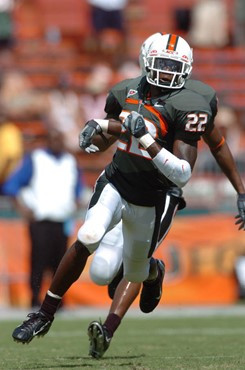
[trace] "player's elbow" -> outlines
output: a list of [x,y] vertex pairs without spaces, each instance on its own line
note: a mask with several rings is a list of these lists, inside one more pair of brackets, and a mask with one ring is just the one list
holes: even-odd
[[191,176],[191,167],[188,161],[179,158],[164,148],[162,148],[154,158],[153,156],[153,163],[159,170],[165,176],[172,182],[181,188],[186,185],[189,180]]
[[172,180],[177,186],[181,188],[185,186],[190,179],[192,173],[190,164],[185,160],[180,160],[179,167],[175,169]]

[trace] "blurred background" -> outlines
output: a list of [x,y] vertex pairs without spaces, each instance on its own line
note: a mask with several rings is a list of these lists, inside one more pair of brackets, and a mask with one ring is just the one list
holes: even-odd
[[[193,78],[201,80],[216,89],[219,100],[219,111],[216,122],[229,144],[240,172],[245,182],[245,2],[241,0],[121,0],[117,1],[89,0],[0,0],[0,185],[4,183],[18,167],[26,154],[46,145],[48,132],[54,128],[62,133],[67,151],[75,157],[81,178],[82,188],[77,210],[71,217],[72,221],[68,234],[69,240],[74,240],[78,228],[82,221],[95,180],[112,157],[115,147],[105,153],[89,155],[80,151],[78,145],[78,134],[84,123],[91,118],[103,118],[105,98],[110,87],[120,80],[137,76],[141,73],[138,64],[139,49],[144,39],[156,32],[176,33],[184,37],[194,49]],[[205,144],[201,142],[199,146],[199,156],[192,178],[184,190],[187,208],[177,214],[173,227],[167,238],[157,251],[157,255],[165,260],[167,269],[164,295],[161,304],[166,305],[232,304],[244,301],[245,295],[245,235],[234,226],[234,217],[237,212],[235,191],[217,166]],[[30,257],[31,249],[26,219],[17,208],[13,198],[0,191],[0,307],[27,307],[31,306],[30,277]],[[97,287],[90,280],[88,272],[89,264],[84,275],[67,293],[64,304],[68,306],[109,305],[106,287]],[[40,300],[50,282],[51,272],[47,267],[44,274],[40,294]]]

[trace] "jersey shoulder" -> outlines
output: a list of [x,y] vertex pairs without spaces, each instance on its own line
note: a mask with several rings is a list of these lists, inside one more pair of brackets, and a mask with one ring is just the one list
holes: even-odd
[[208,100],[212,100],[212,98],[216,95],[216,91],[209,85],[198,80],[190,79],[188,80],[187,80],[184,86],[184,90],[185,89],[196,92],[197,93],[203,96]]
[[204,96],[198,92],[193,90],[187,89],[184,88],[179,91],[175,95],[175,93],[172,94],[168,100],[174,109],[185,112],[190,111],[200,111],[202,110],[210,112],[211,110],[210,105],[210,101]]
[[136,87],[138,86],[142,78],[142,76],[139,76],[139,77],[128,79],[124,79],[126,80],[121,81],[116,84],[111,88],[111,92],[115,94],[119,93],[122,91],[126,91],[131,88]]
[[122,108],[123,107],[127,98],[130,97],[134,98],[138,96],[138,89],[142,76],[139,76],[139,77],[131,79],[127,79],[120,82],[113,87],[110,91],[112,95],[116,98],[116,99]]

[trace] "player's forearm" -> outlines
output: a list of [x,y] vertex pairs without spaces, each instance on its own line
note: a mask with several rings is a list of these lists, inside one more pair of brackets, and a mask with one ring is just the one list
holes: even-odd
[[94,136],[92,140],[92,143],[98,147],[100,151],[106,151],[110,146],[114,144],[120,135],[121,133],[121,121],[113,118],[109,119],[96,119],[93,121],[97,122],[100,127],[102,131],[99,135]]
[[151,136],[150,134],[146,134],[138,140],[141,144],[148,152],[152,158],[152,160],[155,165],[162,174],[179,187],[183,187],[189,180],[191,176],[191,167],[188,161],[179,158],[164,148],[161,148]]
[[104,152],[105,151],[117,141],[118,137],[116,136],[111,135],[104,133],[103,132],[103,136],[101,135],[97,135],[92,138],[92,144],[96,145],[99,149],[100,152]]
[[[93,119],[87,122],[81,132],[79,136],[79,145],[81,149],[89,153],[94,153],[100,150],[104,151],[111,145],[113,144],[120,135],[122,127],[120,119],[110,118],[106,119]],[[95,138],[98,134],[101,138]],[[99,142],[96,145],[96,139]]]
[[111,135],[119,137],[121,133],[122,128],[122,124],[120,120],[119,119],[117,120],[112,118],[110,119],[94,119],[95,122],[97,122],[101,129],[103,133],[107,133]]
[[241,194],[245,193],[245,188],[240,175],[238,171],[233,157],[228,146],[225,141],[223,145],[216,150],[215,151],[211,150],[212,153],[216,161],[220,167],[222,171],[230,181],[237,193]]

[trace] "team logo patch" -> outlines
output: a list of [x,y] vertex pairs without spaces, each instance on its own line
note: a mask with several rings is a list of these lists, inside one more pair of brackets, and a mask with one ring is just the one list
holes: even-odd
[[137,94],[137,90],[131,89],[130,89],[127,95],[127,97],[129,97],[133,95]]

